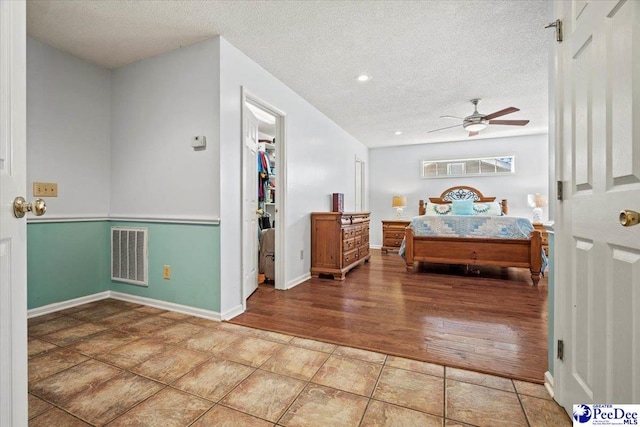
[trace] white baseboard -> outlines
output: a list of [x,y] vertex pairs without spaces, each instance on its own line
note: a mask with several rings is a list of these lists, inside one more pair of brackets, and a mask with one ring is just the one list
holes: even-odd
[[244,312],[244,308],[242,304],[241,304],[237,306],[229,310],[228,310],[221,314],[221,320],[229,320],[243,313]]
[[306,273],[293,279],[288,282],[287,283],[285,290],[288,290],[310,279],[311,277],[310,271]]
[[548,371],[546,371],[544,377],[545,377],[545,381],[544,385],[547,390],[552,398],[554,397],[554,380],[552,374]]
[[54,303],[28,310],[27,313],[27,318],[30,318],[47,314],[59,311],[84,304],[108,298],[111,296],[111,290],[102,292],[77,298],[65,301]]
[[164,301],[113,291],[102,292],[70,300],[51,304],[44,306],[28,310],[27,315],[28,318],[44,315],[91,302],[109,298],[135,303],[190,315],[220,322],[223,317],[217,312]]
[[216,321],[221,321],[221,317],[220,313],[214,311],[178,304],[170,302],[143,297],[115,291],[110,291],[110,296],[111,298],[140,304],[153,307],[190,315]]
[[375,245],[371,244],[368,246],[372,249],[381,249],[382,247],[382,245]]

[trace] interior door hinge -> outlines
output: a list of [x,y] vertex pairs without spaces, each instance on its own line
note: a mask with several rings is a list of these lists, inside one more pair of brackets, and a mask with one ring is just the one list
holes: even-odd
[[563,181],[557,181],[557,200],[563,201]]
[[564,344],[563,340],[558,340],[557,343],[557,358],[562,361],[564,358]]
[[563,35],[562,22],[559,18],[557,20],[553,22],[546,25],[545,28],[549,28],[554,27],[555,29],[556,41],[560,44],[563,40]]

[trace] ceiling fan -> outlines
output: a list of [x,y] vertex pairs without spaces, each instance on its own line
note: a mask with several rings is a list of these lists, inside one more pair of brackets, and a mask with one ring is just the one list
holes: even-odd
[[[481,99],[473,99],[470,101],[474,106],[474,113],[464,118],[449,115],[439,116],[442,118],[452,118],[462,120],[462,125],[469,133],[469,138],[478,135],[480,131],[484,129],[489,125],[508,125],[523,126],[529,123],[529,120],[493,120],[496,118],[519,111],[519,109],[514,107],[509,107],[491,114],[485,115],[478,112],[476,107]],[[427,132],[429,133],[461,126],[459,125],[455,125],[429,131]]]

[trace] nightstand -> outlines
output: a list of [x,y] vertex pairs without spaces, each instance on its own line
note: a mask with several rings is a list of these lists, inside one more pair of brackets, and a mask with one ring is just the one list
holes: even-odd
[[381,248],[382,254],[386,253],[390,250],[394,250],[397,251],[400,247],[405,235],[405,228],[410,224],[410,220],[397,219],[395,220],[382,220],[382,230],[383,244]]
[[535,230],[540,231],[542,236],[542,247],[547,257],[549,256],[548,239],[548,234],[545,229],[542,223],[536,222],[534,222],[533,225]]

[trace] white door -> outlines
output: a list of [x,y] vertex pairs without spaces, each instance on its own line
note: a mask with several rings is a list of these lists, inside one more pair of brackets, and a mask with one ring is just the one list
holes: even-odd
[[245,103],[243,107],[243,130],[244,134],[243,155],[243,232],[242,240],[243,254],[243,304],[247,305],[245,300],[258,288],[258,213],[258,178],[257,161],[258,139],[258,129],[259,121],[248,108]]
[[564,360],[555,362],[556,400],[570,412],[574,403],[640,403],[640,226],[622,227],[618,220],[622,209],[640,210],[640,1],[604,1],[570,0],[555,2],[557,12],[564,25],[564,42],[558,45],[558,102],[560,131],[556,152],[558,159],[558,178],[564,182],[564,201],[557,203],[555,282],[557,307],[555,329],[557,338],[564,341]]
[[355,166],[355,212],[360,212],[364,211],[364,162],[356,157]]
[[26,197],[26,12],[24,1],[0,1],[0,197],[1,201],[0,216],[0,427],[27,426],[27,384],[26,271],[26,220],[14,218],[12,207],[14,198],[18,196]]

